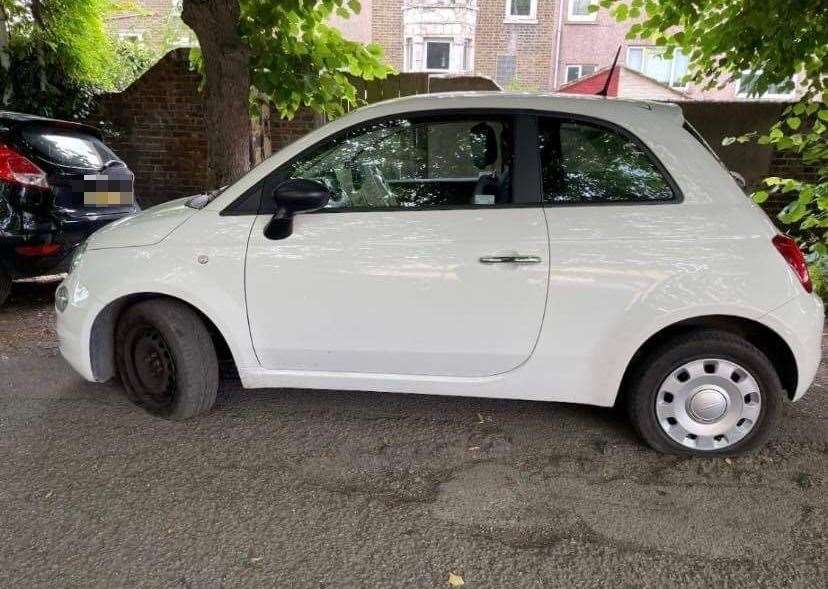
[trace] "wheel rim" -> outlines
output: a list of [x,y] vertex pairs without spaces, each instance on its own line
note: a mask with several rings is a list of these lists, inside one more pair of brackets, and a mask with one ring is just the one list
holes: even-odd
[[131,348],[131,366],[136,392],[143,402],[155,407],[166,407],[172,403],[175,391],[175,364],[168,344],[159,331],[152,327],[145,327],[135,334]]
[[756,426],[761,414],[762,400],[758,384],[753,376],[741,366],[731,361],[717,358],[691,360],[676,369],[660,384],[655,404],[656,415],[660,427],[671,439],[685,447],[700,450],[717,450],[733,445],[743,438]]

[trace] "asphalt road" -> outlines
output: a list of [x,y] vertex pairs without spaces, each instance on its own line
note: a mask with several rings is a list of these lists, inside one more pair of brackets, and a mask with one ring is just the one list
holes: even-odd
[[331,391],[267,390],[244,391],[235,383],[226,384],[215,412],[184,424],[152,418],[127,402],[117,385],[92,385],[81,380],[59,358],[52,328],[51,285],[18,284],[10,304],[0,310],[0,587],[448,587],[449,573],[461,576],[466,587],[677,586],[769,586],[824,587],[828,572],[826,481],[828,477],[828,365],[804,401],[786,406],[778,433],[759,454],[731,459],[687,459],[659,455],[641,446],[620,412],[570,405]]

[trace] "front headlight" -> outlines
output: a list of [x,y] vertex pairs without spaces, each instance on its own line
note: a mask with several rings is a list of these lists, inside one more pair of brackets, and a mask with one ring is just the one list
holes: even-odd
[[87,241],[84,241],[75,251],[71,260],[69,270],[70,274],[80,265],[86,252],[87,246]]

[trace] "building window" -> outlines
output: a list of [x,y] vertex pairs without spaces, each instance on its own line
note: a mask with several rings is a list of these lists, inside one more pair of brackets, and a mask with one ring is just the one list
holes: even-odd
[[472,39],[465,39],[463,47],[463,72],[469,72],[473,71],[472,56]]
[[590,75],[594,73],[596,68],[595,65],[568,65],[566,72],[566,83],[572,82],[582,77]]
[[626,65],[631,69],[638,71],[649,77],[653,78],[657,81],[675,88],[685,88],[687,84],[684,79],[688,72],[689,58],[680,51],[675,49],[672,59],[667,59],[664,55],[664,49],[656,47],[628,47]]
[[118,33],[119,39],[123,41],[128,41],[136,43],[143,41],[143,31],[122,31]]
[[537,0],[506,0],[505,22],[536,22],[537,8]]
[[763,94],[756,93],[756,81],[761,74],[761,70],[753,72],[749,71],[744,71],[739,78],[737,88],[737,95],[741,97],[759,99],[766,98],[789,99],[794,97],[794,84],[770,84]]
[[450,62],[451,44],[450,40],[426,40],[426,70],[450,70]]
[[568,0],[568,10],[567,17],[569,21],[584,22],[591,22],[596,20],[597,16],[597,11],[590,11],[589,8],[591,5],[596,3],[596,0]]
[[497,83],[502,87],[507,85],[514,81],[516,73],[516,55],[502,55],[497,57],[495,78]]
[[404,71],[414,71],[413,46],[413,39],[409,37],[405,41]]

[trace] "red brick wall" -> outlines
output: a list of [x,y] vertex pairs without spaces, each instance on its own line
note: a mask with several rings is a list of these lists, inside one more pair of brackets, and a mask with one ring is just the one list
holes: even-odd
[[554,46],[557,12],[560,2],[556,0],[538,0],[537,13],[537,23],[505,23],[505,0],[478,0],[478,17],[475,38],[475,73],[496,79],[497,56],[516,55],[516,76],[513,85],[519,89],[547,91],[551,89],[551,63]]
[[402,10],[403,0],[373,0],[372,6],[371,23],[372,41],[377,43],[384,48],[386,62],[394,67],[399,71],[403,71],[403,14]]
[[198,90],[200,75],[189,70],[188,50],[175,50],[168,54],[124,92],[100,96],[97,116],[90,122],[102,126],[109,131],[107,141],[136,175],[135,190],[139,203],[145,207],[179,197],[201,192],[206,189],[206,168],[207,146],[203,102],[203,97]]

